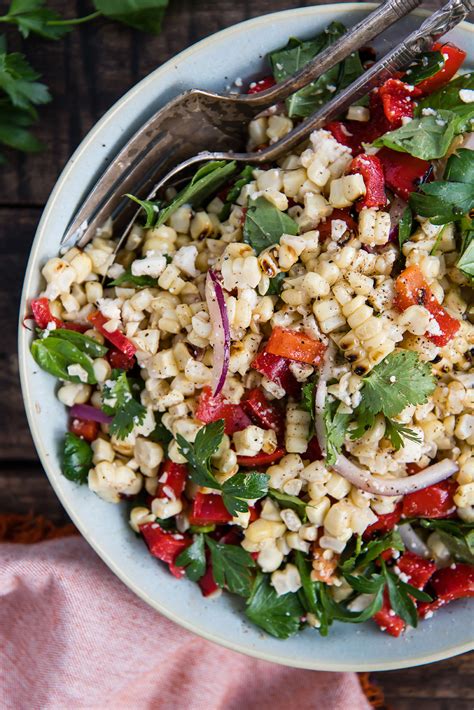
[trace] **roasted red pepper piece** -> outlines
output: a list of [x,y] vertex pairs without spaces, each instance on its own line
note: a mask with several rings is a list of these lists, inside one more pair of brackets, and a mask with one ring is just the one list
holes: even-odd
[[445,61],[444,65],[437,73],[421,82],[416,87],[424,94],[430,94],[442,87],[451,80],[463,63],[466,57],[466,52],[452,44],[448,43],[435,43],[433,47],[433,51],[440,51],[443,55]]
[[240,466],[253,468],[260,466],[267,466],[278,461],[286,455],[286,451],[282,446],[271,453],[266,453],[262,452],[254,456],[237,456],[237,461]]
[[414,157],[407,153],[403,153],[395,151],[384,146],[376,155],[381,162],[387,187],[401,198],[407,200],[410,194],[416,190],[420,184],[425,178],[431,166],[430,162]]
[[200,396],[196,413],[196,418],[207,424],[223,418],[225,427],[225,433],[230,435],[251,425],[251,421],[240,405],[227,402],[222,394],[213,397],[211,386],[204,387]]
[[364,208],[373,208],[385,206],[387,202],[385,191],[385,180],[382,165],[377,156],[373,155],[360,154],[352,160],[349,170],[350,173],[362,174],[366,189],[366,195],[356,202],[356,207],[359,211]]
[[76,418],[71,418],[69,422],[69,431],[72,433],[88,442],[92,442],[97,438],[99,430],[99,423],[91,420],[83,420]]
[[387,633],[398,638],[405,628],[405,622],[398,616],[394,613],[391,607],[387,591],[385,589],[384,594],[384,599],[382,607],[373,617],[374,620],[382,630],[386,630]]
[[175,561],[178,555],[192,543],[191,536],[165,531],[156,523],[143,523],[139,528],[152,555],[158,559],[168,564],[170,571],[175,577],[180,578],[184,575],[184,568],[175,566]]
[[263,428],[274,430],[279,437],[284,432],[284,423],[285,419],[283,411],[274,404],[269,402],[260,388],[253,388],[245,393],[241,403],[244,410],[255,423]]
[[413,552],[407,551],[396,561],[396,565],[401,573],[405,574],[408,578],[407,583],[422,591],[430,579],[435,572],[437,568],[435,563],[423,558]]
[[451,601],[458,599],[470,597],[474,597],[474,566],[466,564],[456,564],[436,571],[430,581],[430,589],[433,590],[437,598],[431,603],[424,602],[419,604],[418,609],[420,617],[425,617]]
[[259,353],[251,364],[251,367],[267,377],[271,381],[275,383],[284,389],[286,393],[292,396],[298,396],[301,386],[292,373],[289,366],[291,361],[286,358],[275,355],[264,350]]
[[110,332],[104,327],[108,321],[103,314],[97,311],[88,316],[88,319],[93,325],[109,342],[130,359],[135,355],[137,348],[121,331],[117,330]]
[[46,329],[49,323],[54,323],[57,328],[62,328],[83,333],[87,330],[87,326],[62,321],[51,314],[49,302],[46,297],[35,299],[33,299],[30,304],[34,320],[37,326],[41,329]]
[[170,499],[179,499],[182,495],[184,491],[188,477],[188,469],[186,464],[177,464],[167,459],[161,468],[157,490],[157,497],[166,497]]
[[386,118],[392,124],[391,128],[396,128],[400,126],[403,118],[413,118],[414,108],[414,99],[422,94],[421,90],[417,87],[409,85],[398,79],[390,78],[379,89],[379,93]]
[[264,78],[255,82],[252,82],[247,91],[248,95],[259,93],[268,89],[275,85],[276,83],[275,79],[271,75]]
[[348,230],[353,234],[358,234],[358,227],[356,222],[350,214],[349,209],[341,209],[335,208],[329,217],[326,218],[325,222],[320,222],[317,228],[319,233],[320,240],[325,240],[331,238],[332,228],[332,222],[337,220],[340,221],[344,221]]
[[400,520],[402,515],[402,502],[399,502],[396,506],[393,512],[379,515],[377,521],[366,528],[363,535],[364,539],[371,537],[373,533],[377,532],[383,534],[390,532]]
[[295,331],[280,327],[275,327],[272,332],[268,342],[265,348],[266,352],[295,361],[317,366],[320,364],[326,350],[326,346],[322,342],[311,337],[302,332]]
[[220,495],[214,494],[207,494],[197,493],[192,505],[192,509],[189,515],[189,522],[193,525],[203,526],[204,525],[226,523],[232,521],[232,516],[227,510]]
[[445,480],[416,492],[405,495],[403,502],[403,513],[404,517],[436,518],[444,518],[448,517],[454,513],[456,509],[453,499],[457,486],[453,480]]
[[370,120],[365,122],[351,120],[343,121],[336,121],[328,123],[325,128],[330,131],[336,140],[342,144],[351,148],[353,156],[356,156],[364,150],[363,144],[370,144],[378,137],[391,130],[392,126],[385,116],[380,96],[378,90],[370,92],[369,100]]
[[311,463],[317,460],[321,460],[324,458],[318,441],[317,436],[313,436],[310,440],[306,452],[302,456],[303,459],[308,459]]
[[213,596],[221,592],[221,588],[217,584],[214,579],[213,575],[212,566],[210,562],[209,556],[208,556],[206,571],[204,575],[198,580],[198,584],[204,597],[208,597]]
[[430,313],[436,322],[439,333],[426,332],[425,337],[438,346],[444,346],[454,337],[460,327],[460,322],[454,318],[441,306],[432,293],[420,268],[416,265],[412,265],[404,270],[396,279],[395,284],[396,295],[394,303],[399,310],[403,311],[412,305],[423,305]]
[[114,347],[109,349],[109,350],[106,356],[108,361],[112,368],[116,369],[127,370],[131,369],[135,366],[136,362],[135,357],[130,357]]

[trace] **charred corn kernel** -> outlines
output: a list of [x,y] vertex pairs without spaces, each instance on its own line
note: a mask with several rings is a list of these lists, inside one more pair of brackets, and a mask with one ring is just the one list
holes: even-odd
[[301,587],[301,580],[299,572],[296,566],[292,564],[287,564],[284,569],[273,572],[271,576],[271,583],[275,590],[278,597],[288,593],[296,593]]
[[250,524],[245,532],[245,538],[252,543],[260,543],[266,540],[280,538],[285,532],[286,528],[284,522],[279,522],[267,520],[260,518]]
[[285,442],[286,450],[290,453],[304,453],[307,449],[309,437],[309,429],[311,418],[309,412],[302,410],[294,403],[287,404],[286,419]]
[[326,496],[316,500],[310,500],[306,508],[306,514],[310,523],[314,525],[319,526],[323,525],[325,517],[331,506],[331,500]]

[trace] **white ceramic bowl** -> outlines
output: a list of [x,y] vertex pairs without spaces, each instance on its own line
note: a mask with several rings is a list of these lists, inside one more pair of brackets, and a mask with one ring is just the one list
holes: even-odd
[[[264,634],[245,620],[240,601],[228,593],[215,600],[204,600],[197,585],[173,578],[164,567],[149,555],[143,543],[128,527],[124,506],[107,504],[85,487],[76,486],[61,475],[58,448],[66,427],[66,411],[54,396],[55,384],[53,378],[39,369],[29,353],[30,332],[19,326],[19,352],[22,389],[32,435],[43,465],[53,487],[77,528],[115,574],[131,589],[152,607],[180,625],[212,641],[240,652],[270,661],[303,668],[334,671],[354,670],[359,671],[395,669],[431,662],[470,650],[474,636],[472,605],[462,601],[454,603],[398,640],[382,634],[370,623],[359,625],[335,624],[326,640],[311,628],[284,642]],[[124,141],[152,112],[182,90],[195,87],[222,90],[229,80],[263,71],[266,52],[286,43],[289,36],[308,37],[320,31],[332,20],[341,20],[348,26],[355,24],[375,5],[350,3],[290,10],[253,19],[219,32],[181,53],[148,76],[116,103],[85,138],[64,169],[45,208],[33,245],[25,277],[20,313],[20,324],[28,302],[40,290],[40,268],[47,259],[57,253],[60,239],[73,212],[90,184]],[[453,41],[467,51],[474,66],[473,26],[465,23],[449,35]],[[404,19],[395,31],[398,38],[420,21],[412,16]]]

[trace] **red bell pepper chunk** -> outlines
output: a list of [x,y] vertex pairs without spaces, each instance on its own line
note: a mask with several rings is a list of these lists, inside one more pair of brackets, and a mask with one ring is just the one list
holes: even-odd
[[379,95],[381,99],[384,113],[388,121],[392,124],[392,128],[396,128],[400,126],[403,118],[413,118],[414,108],[414,98],[422,94],[421,90],[417,87],[411,86],[398,79],[390,78],[379,89]]
[[143,523],[139,528],[152,555],[158,559],[168,564],[170,571],[175,577],[180,578],[184,575],[184,568],[175,566],[175,561],[178,555],[192,543],[191,536],[169,532],[164,530],[156,523]]
[[436,518],[444,518],[448,517],[457,510],[453,499],[456,489],[456,483],[452,480],[446,480],[418,491],[405,495],[403,502],[403,514],[405,517]]
[[137,348],[121,331],[117,330],[110,332],[104,327],[108,322],[108,321],[99,310],[88,316],[88,319],[93,325],[109,342],[130,359],[135,355]]
[[414,157],[407,153],[403,153],[395,151],[384,146],[382,149],[378,151],[377,156],[382,165],[385,181],[388,188],[402,199],[407,200],[410,194],[416,190],[420,184],[425,178],[431,166],[430,162]]
[[432,293],[418,265],[412,265],[404,270],[397,278],[395,282],[396,297],[395,304],[398,309],[403,311],[412,305],[422,305],[429,311],[436,323],[436,333],[430,332],[425,333],[425,337],[438,346],[444,346],[454,337],[460,327],[460,322],[454,318],[441,306]]
[[135,366],[136,362],[135,357],[130,357],[116,348],[110,348],[106,356],[108,361],[110,365],[113,369],[130,370]]
[[373,617],[374,620],[381,629],[381,630],[385,630],[391,635],[398,638],[405,628],[405,622],[398,616],[394,613],[391,607],[387,591],[385,589],[384,594],[384,599],[382,607]]
[[401,573],[407,575],[409,584],[421,590],[423,590],[430,579],[437,569],[436,564],[429,560],[425,559],[410,551],[407,551],[395,562]]
[[240,466],[252,468],[262,466],[267,466],[278,461],[286,455],[286,451],[282,446],[271,453],[260,452],[260,453],[254,456],[237,456],[237,461]]
[[341,209],[335,208],[331,214],[324,222],[320,222],[317,228],[319,233],[320,240],[325,240],[331,238],[332,228],[332,222],[337,220],[346,222],[347,230],[356,235],[358,230],[357,224],[350,214],[349,209]]
[[289,366],[291,362],[286,358],[272,354],[265,349],[257,355],[250,366],[265,376],[271,381],[277,384],[284,389],[286,393],[292,396],[298,396],[301,386],[292,373]]
[[366,189],[366,195],[356,202],[356,207],[359,211],[363,208],[372,208],[385,206],[387,202],[385,191],[385,183],[382,165],[377,156],[373,155],[360,154],[352,160],[349,170],[350,173],[362,174]]
[[295,361],[310,364],[316,366],[320,364],[325,352],[326,347],[322,342],[311,337],[302,332],[293,331],[282,327],[275,327],[265,348],[266,352]]
[[381,98],[378,90],[370,92],[369,99],[370,120],[365,122],[349,120],[344,122],[340,121],[329,122],[325,127],[334,137],[338,142],[351,148],[353,157],[364,151],[363,144],[371,144],[375,139],[384,134],[392,128],[384,113]]
[[211,386],[204,387],[200,396],[196,413],[196,418],[205,423],[210,423],[223,418],[225,426],[224,429],[226,434],[230,435],[251,425],[251,421],[240,405],[227,402],[222,394],[213,397]]
[[69,426],[68,428],[70,432],[83,439],[88,442],[92,442],[97,438],[99,430],[99,423],[91,420],[83,420],[76,418],[71,418],[69,422]]
[[251,83],[247,91],[248,95],[259,93],[268,89],[275,85],[276,83],[275,79],[271,76],[268,76],[260,80]]
[[198,493],[193,501],[191,513],[189,515],[189,522],[193,525],[197,525],[201,526],[205,525],[226,523],[231,521],[232,517],[226,508],[220,495],[214,494],[208,494]]
[[306,452],[302,456],[303,459],[307,459],[311,462],[324,459],[317,436],[313,436],[310,440]]
[[425,617],[451,601],[463,598],[474,597],[474,566],[466,564],[457,564],[437,570],[430,580],[430,587],[435,593],[437,598],[431,603],[424,602],[419,604],[418,609],[420,617]]
[[279,436],[283,433],[285,420],[283,412],[274,404],[269,402],[260,388],[254,388],[246,392],[241,402],[242,407],[252,420],[264,429],[273,429]]
[[46,329],[49,323],[54,323],[57,328],[62,328],[83,333],[87,330],[87,326],[63,321],[52,315],[48,299],[45,297],[33,299],[30,304],[34,320],[37,326],[41,329]]
[[433,47],[433,51],[440,51],[444,59],[444,65],[437,73],[421,82],[416,87],[424,94],[430,94],[442,87],[451,80],[463,63],[466,57],[466,52],[452,44],[448,43],[444,44],[440,43],[435,43]]
[[205,574],[198,580],[198,584],[204,597],[210,597],[221,593],[221,588],[217,584],[214,579],[211,562],[208,560]]
[[376,532],[380,532],[381,534],[385,534],[391,531],[397,525],[401,518],[402,514],[402,504],[401,502],[396,505],[395,510],[390,513],[378,515],[377,521],[367,527],[363,534],[363,538],[366,539],[372,536]]
[[182,495],[184,491],[188,477],[188,469],[186,464],[177,464],[167,459],[160,470],[160,474],[157,490],[157,497],[173,499],[179,499]]

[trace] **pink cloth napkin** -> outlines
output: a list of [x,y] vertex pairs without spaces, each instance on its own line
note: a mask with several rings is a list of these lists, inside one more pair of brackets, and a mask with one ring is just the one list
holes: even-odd
[[333,710],[367,710],[371,707],[362,692],[355,674],[320,672],[291,669],[241,655],[208,642],[188,632],[161,616],[138,598],[114,576],[82,538],[71,537],[32,545],[0,544],[0,707],[4,710],[51,710],[102,709],[221,710],[292,710],[298,708]]

